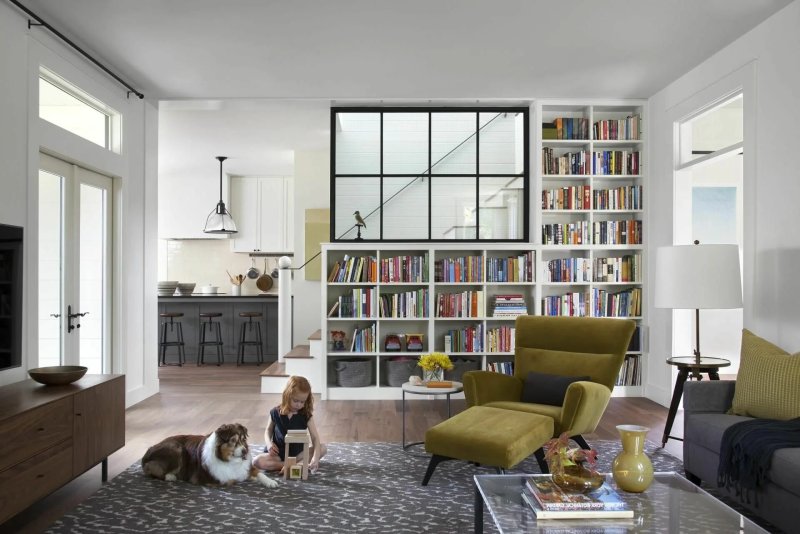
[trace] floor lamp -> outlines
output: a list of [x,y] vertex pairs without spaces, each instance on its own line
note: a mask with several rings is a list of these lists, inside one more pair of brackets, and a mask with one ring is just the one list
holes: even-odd
[[655,293],[654,304],[656,308],[682,309],[695,309],[695,332],[696,336],[694,353],[696,365],[700,366],[700,309],[733,309],[742,307],[741,281],[738,246],[734,244],[710,244],[702,245],[696,240],[694,245],[683,245],[659,247],[656,254]]

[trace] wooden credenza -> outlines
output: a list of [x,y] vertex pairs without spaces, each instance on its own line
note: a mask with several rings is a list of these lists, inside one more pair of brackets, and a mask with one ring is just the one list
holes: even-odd
[[107,473],[107,456],[125,445],[125,375],[86,375],[75,383],[63,386],[44,386],[30,379],[0,388],[0,524],[34,502],[57,489],[99,463],[103,463],[103,480]]

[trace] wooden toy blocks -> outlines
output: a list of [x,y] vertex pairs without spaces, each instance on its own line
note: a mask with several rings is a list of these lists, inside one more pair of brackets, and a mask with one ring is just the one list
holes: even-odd
[[[284,440],[286,446],[287,454],[284,465],[284,479],[298,479],[307,480],[308,476],[308,465],[310,460],[309,451],[311,444],[310,433],[306,430],[288,430]],[[287,455],[290,448],[290,444],[303,444],[303,449],[298,457],[291,457]]]

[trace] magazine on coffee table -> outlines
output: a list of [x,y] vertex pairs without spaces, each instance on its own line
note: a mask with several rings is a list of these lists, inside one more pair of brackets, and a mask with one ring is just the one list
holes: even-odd
[[571,493],[563,490],[553,483],[552,478],[548,475],[531,475],[528,479],[522,493],[523,500],[532,507],[538,518],[544,519],[577,518],[633,518],[633,512],[610,485],[606,483],[596,490],[586,493]]

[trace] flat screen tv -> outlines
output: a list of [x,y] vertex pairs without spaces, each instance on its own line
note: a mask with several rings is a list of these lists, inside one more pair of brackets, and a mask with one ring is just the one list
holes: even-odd
[[15,226],[0,224],[0,370],[21,366],[22,328],[23,257],[23,228]]

